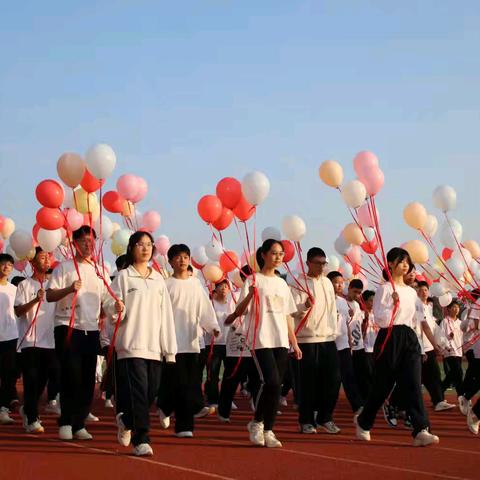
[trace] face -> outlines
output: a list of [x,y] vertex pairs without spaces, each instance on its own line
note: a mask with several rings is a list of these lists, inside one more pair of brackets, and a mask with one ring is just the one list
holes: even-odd
[[332,282],[334,289],[336,295],[342,295],[343,293],[344,285],[344,281],[343,277],[339,276],[332,280]]
[[393,262],[389,262],[388,264],[391,270],[393,276],[401,276],[405,277],[410,269],[410,265],[407,258],[406,257],[402,260]]
[[44,274],[49,270],[51,265],[50,256],[45,252],[41,252],[36,255],[36,256],[32,262],[33,267],[35,271]]
[[365,305],[366,308],[368,312],[372,311],[373,307],[374,297],[374,295],[372,295],[366,300]]
[[429,295],[429,291],[427,287],[426,286],[422,286],[418,288],[417,293],[419,298],[425,303]]
[[362,290],[359,288],[355,288],[349,287],[348,291],[348,295],[350,300],[355,300],[359,302],[360,302],[360,297],[362,293]]
[[328,263],[325,257],[319,257],[314,257],[310,260],[307,260],[307,265],[309,272],[310,273],[314,276],[318,276],[322,274],[325,267]]
[[0,273],[3,277],[7,277],[12,273],[14,266],[11,262],[7,261],[3,261],[5,262],[0,263]]
[[265,262],[265,267],[270,268],[276,268],[280,267],[283,263],[284,253],[283,247],[279,244],[275,243],[266,254],[261,254]]
[[448,312],[450,317],[455,318],[459,315],[460,311],[460,307],[456,304],[454,304],[448,308]]
[[188,267],[190,264],[190,256],[186,253],[181,253],[172,258],[173,259],[169,262],[175,272],[178,273],[183,273],[188,271]]
[[94,251],[94,239],[88,235],[84,235],[75,241],[75,246],[77,251],[82,257],[87,258],[93,255]]
[[153,244],[150,238],[146,235],[144,235],[135,243],[132,250],[134,262],[147,262],[151,260],[153,252]]
[[227,295],[229,290],[228,284],[225,282],[221,284],[217,286],[216,285],[215,291],[216,295],[221,298],[226,298]]

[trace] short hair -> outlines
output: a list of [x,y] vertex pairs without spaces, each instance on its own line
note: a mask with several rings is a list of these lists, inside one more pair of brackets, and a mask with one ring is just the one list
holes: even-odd
[[229,283],[227,279],[225,278],[215,283],[214,286],[215,289],[220,286],[226,283],[228,286],[229,284]]
[[354,288],[363,290],[363,282],[359,279],[352,279],[349,284],[348,288]]
[[243,266],[242,266],[239,272],[240,272],[240,276],[243,282],[244,281],[253,273],[253,272],[252,268],[247,264]]
[[11,280],[11,282],[10,283],[16,287],[18,287],[19,284],[26,279],[25,277],[21,276],[14,276]]
[[325,257],[326,259],[326,255],[322,248],[317,247],[313,247],[309,249],[307,253],[307,261],[309,261],[316,257]]
[[457,299],[453,299],[449,305],[448,304],[447,308],[450,308],[456,305],[460,308],[461,306],[460,302]]
[[364,302],[369,301],[367,300],[375,295],[375,292],[371,290],[365,290],[362,294],[362,298]]
[[418,288],[425,287],[428,289],[429,289],[429,283],[423,280],[421,281],[417,281],[417,284]]
[[122,254],[115,260],[115,264],[118,272],[119,271],[122,270],[126,268],[126,262],[127,258],[126,254]]
[[332,271],[327,274],[327,278],[329,278],[332,282],[335,278],[342,277],[343,279],[343,275],[340,272],[336,271]]
[[169,249],[167,253],[168,260],[170,261],[172,260],[177,256],[184,253],[188,255],[190,257],[191,255],[190,250],[188,246],[184,244],[173,244]]
[[74,231],[72,237],[74,241],[76,241],[85,236],[93,236],[94,239],[96,239],[96,234],[95,230],[91,227],[87,225],[83,225],[78,229]]
[[14,258],[9,254],[5,253],[0,253],[0,263],[10,263],[13,265],[15,262]]

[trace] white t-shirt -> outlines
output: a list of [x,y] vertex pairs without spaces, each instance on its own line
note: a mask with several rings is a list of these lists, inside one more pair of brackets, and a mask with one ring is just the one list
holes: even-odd
[[237,318],[233,323],[228,329],[226,341],[226,356],[231,357],[250,357],[251,355],[247,340],[247,332],[245,328],[245,317]]
[[[224,324],[225,320],[235,309],[235,305],[231,297],[226,300],[225,304],[214,299],[212,303],[215,311],[216,317],[220,330],[220,334],[215,340],[215,345],[226,345],[226,340],[228,333],[229,327]],[[207,334],[205,336],[205,343],[210,345],[211,339],[211,335]]]
[[4,285],[0,285],[0,341],[6,341],[15,339],[19,336],[18,332],[17,321],[14,311],[14,306],[17,287],[16,287],[10,283]]
[[476,304],[474,306],[470,306],[463,311],[461,318],[461,328],[463,332],[464,353],[472,349],[474,350],[475,345],[471,343],[480,333],[480,331],[475,329],[475,319],[480,318],[480,305]]
[[352,342],[352,350],[356,351],[359,350],[364,349],[364,344],[362,332],[362,324],[364,315],[360,308],[357,301],[347,301],[348,306],[353,312],[353,316],[349,320],[350,331]]
[[343,350],[350,347],[349,338],[349,329],[348,322],[350,321],[349,312],[349,307],[347,302],[344,298],[336,296],[337,320],[337,336],[335,341],[336,345],[338,351]]
[[[399,296],[399,306],[392,325],[405,325],[415,330],[417,293],[413,288],[405,285],[401,286],[396,285],[395,288]],[[393,290],[392,286],[389,281],[379,286],[374,297],[374,302],[373,309],[375,320],[380,328],[389,328],[394,308],[394,303],[392,298]]]
[[[44,300],[39,304],[35,304],[24,316],[18,317],[18,324],[19,342],[23,339],[20,349],[34,347],[52,349],[55,347],[54,334],[54,327],[55,305]],[[27,304],[37,297],[37,293],[41,288],[41,283],[31,277],[22,281],[19,285],[17,289],[15,301],[15,306],[19,306]],[[33,328],[30,327],[38,309],[38,314]],[[29,328],[31,329],[25,339],[24,337]]]
[[[259,300],[258,321],[258,327],[255,336],[255,326],[256,314],[254,304],[254,297],[250,302],[246,315],[246,329],[250,323],[249,335],[249,346],[254,349],[271,348],[289,348],[287,315],[291,315],[296,312],[297,308],[290,290],[286,282],[282,278],[275,276],[266,276],[260,273],[256,273],[256,285],[258,289]],[[247,279],[242,289],[239,301],[241,302],[248,294],[249,288],[252,283],[252,279]]]
[[[433,314],[433,310],[432,305],[424,304],[419,298],[416,307],[417,323],[421,325],[422,323],[426,323],[429,327],[433,335],[437,326]],[[433,346],[430,341],[425,334],[422,328],[422,335],[423,345],[425,353],[434,350]]]
[[[374,349],[374,345],[377,337],[379,328],[375,321],[373,312],[370,312],[368,316],[368,321],[364,337],[364,344],[365,352],[369,353],[373,353]],[[364,314],[363,313],[365,319],[365,312]]]
[[[442,320],[441,325],[444,334],[447,339],[448,345],[451,350],[445,353],[445,357],[462,357],[463,355],[462,349],[463,341],[463,333],[461,329],[461,320],[457,318],[458,319],[453,319],[447,316]],[[450,338],[450,336],[453,332],[453,338]]]

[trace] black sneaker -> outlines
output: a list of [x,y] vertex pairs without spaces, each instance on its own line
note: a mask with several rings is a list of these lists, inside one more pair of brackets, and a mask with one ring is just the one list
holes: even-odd
[[398,423],[397,415],[397,411],[395,407],[391,405],[387,402],[385,402],[383,406],[383,409],[384,417],[389,426],[393,427],[397,427]]

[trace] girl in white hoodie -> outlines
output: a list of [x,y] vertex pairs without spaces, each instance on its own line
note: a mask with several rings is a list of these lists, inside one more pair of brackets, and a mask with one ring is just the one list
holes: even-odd
[[148,265],[154,254],[154,241],[151,235],[145,232],[136,232],[130,238],[126,255],[126,269],[122,270],[112,283],[112,288],[118,300],[108,299],[106,308],[122,315],[115,342],[115,348],[118,360],[117,365],[118,372],[117,385],[118,403],[122,405],[123,411],[117,413],[118,440],[121,445],[128,446],[131,440],[134,446],[134,454],[138,456],[148,456],[153,454],[149,436],[149,410],[159,389],[162,359],[174,363],[177,350],[174,321],[170,298],[163,277]]

